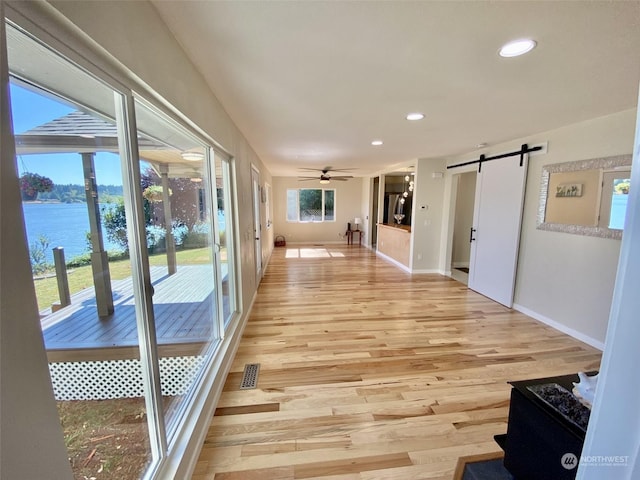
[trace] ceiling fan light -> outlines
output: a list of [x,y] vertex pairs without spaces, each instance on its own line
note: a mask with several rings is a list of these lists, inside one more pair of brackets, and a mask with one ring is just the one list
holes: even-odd
[[324,179],[320,179],[320,184],[329,184],[330,182],[330,180],[325,178]]

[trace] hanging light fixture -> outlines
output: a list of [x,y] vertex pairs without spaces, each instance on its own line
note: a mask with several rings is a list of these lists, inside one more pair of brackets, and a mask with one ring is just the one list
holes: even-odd
[[[408,174],[404,176],[402,199],[401,197],[400,201],[403,205],[404,203],[406,198],[408,198],[410,194],[409,192],[413,192],[415,184],[413,180],[411,180],[411,176]],[[412,176],[415,173],[411,173]],[[408,168],[412,168],[414,167],[410,167]]]

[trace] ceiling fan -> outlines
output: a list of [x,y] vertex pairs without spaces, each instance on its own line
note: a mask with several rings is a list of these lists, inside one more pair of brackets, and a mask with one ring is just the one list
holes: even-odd
[[300,170],[311,171],[317,171],[321,172],[320,176],[314,176],[298,177],[298,181],[306,181],[319,180],[321,184],[329,184],[331,180],[341,181],[345,181],[354,177],[350,175],[331,176],[330,172],[348,172],[352,169],[334,169],[328,166],[321,169],[313,168],[300,168]]

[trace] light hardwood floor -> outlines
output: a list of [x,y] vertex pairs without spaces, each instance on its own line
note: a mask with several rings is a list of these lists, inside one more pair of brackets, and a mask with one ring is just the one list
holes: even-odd
[[[510,389],[507,381],[567,374],[599,368],[600,352],[570,337],[467,289],[463,284],[439,275],[408,275],[362,246],[331,246],[275,249],[268,267],[215,416],[211,424],[193,479],[252,480],[319,478],[326,480],[385,479],[451,479],[459,457],[499,450],[492,435],[505,433]],[[238,390],[245,363],[261,363],[257,390]]]

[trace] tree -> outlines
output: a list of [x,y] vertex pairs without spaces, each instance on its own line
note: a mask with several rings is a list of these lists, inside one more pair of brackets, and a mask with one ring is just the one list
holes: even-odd
[[102,206],[102,215],[108,239],[112,242],[118,244],[126,251],[128,251],[128,245],[127,228],[124,201],[120,198],[116,203],[110,206]]

